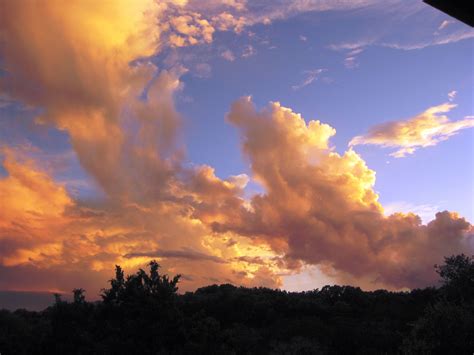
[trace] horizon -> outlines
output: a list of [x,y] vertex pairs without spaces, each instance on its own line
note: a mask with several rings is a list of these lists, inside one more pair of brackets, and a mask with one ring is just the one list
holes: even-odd
[[323,0],[284,2],[233,0],[192,0],[88,2],[1,2],[5,11],[0,26],[0,198],[0,293],[17,292],[43,293],[55,290],[62,294],[80,286],[92,299],[113,275],[113,265],[122,265],[128,274],[156,258],[167,275],[182,274],[180,293],[208,285],[229,283],[239,286],[304,291],[337,284],[350,285],[366,290],[384,289],[398,291],[437,285],[433,265],[454,254],[474,255],[474,195],[473,28],[419,1],[391,0],[382,4],[374,0],[338,1]]

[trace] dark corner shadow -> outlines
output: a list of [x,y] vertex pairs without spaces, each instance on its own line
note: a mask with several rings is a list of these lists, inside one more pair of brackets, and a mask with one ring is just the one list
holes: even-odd
[[474,7],[472,1],[460,0],[423,0],[424,2],[437,9],[459,20],[472,27],[474,26]]

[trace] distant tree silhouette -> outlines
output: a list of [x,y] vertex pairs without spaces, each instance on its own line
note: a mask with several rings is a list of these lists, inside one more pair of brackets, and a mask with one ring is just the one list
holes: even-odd
[[474,350],[474,258],[462,254],[446,257],[443,265],[435,265],[435,269],[442,279],[442,286],[436,303],[427,307],[424,315],[415,322],[410,336],[405,342],[405,352],[412,354],[472,354]]
[[159,299],[162,301],[168,300],[176,295],[178,289],[177,285],[181,276],[177,275],[171,279],[166,275],[160,275],[159,270],[160,265],[154,260],[149,263],[150,271],[149,276],[142,268],[134,275],[129,275],[125,280],[123,271],[120,266],[116,265],[115,278],[110,280],[111,288],[103,290],[102,297],[104,303],[111,303],[120,304],[124,302],[133,301],[138,299],[149,298]]
[[442,287],[444,296],[449,298],[451,301],[462,302],[474,300],[474,257],[469,257],[463,254],[446,257],[444,265],[435,265],[435,269],[442,279],[443,285]]
[[298,293],[260,288],[237,287],[229,284],[208,286],[181,295],[177,293],[180,276],[170,277],[160,274],[160,265],[155,261],[150,261],[148,272],[140,269],[134,274],[126,276],[120,266],[115,267],[115,277],[109,281],[110,287],[102,291],[102,301],[86,302],[84,289],[73,289],[73,302],[63,301],[57,293],[54,304],[41,312],[15,311],[0,310],[0,351],[2,355],[13,354],[425,354],[472,354],[474,347],[473,258],[461,255],[445,258],[444,264],[435,267],[441,278],[440,288],[415,289],[409,292],[391,292],[384,290],[365,292],[354,286],[326,286],[321,289]]
[[85,294],[84,296],[85,290],[81,288],[75,288],[77,289],[73,289],[73,300],[75,304],[81,304],[85,303]]
[[62,298],[61,294],[57,293],[54,293],[53,295],[55,302],[55,304],[61,303],[62,302]]

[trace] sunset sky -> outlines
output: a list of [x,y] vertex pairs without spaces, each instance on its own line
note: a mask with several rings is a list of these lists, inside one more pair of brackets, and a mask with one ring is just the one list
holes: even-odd
[[169,274],[182,273],[181,292],[216,283],[303,290],[318,288],[326,284],[350,284],[367,289],[385,288],[399,290],[436,284],[433,266],[454,253],[474,254],[474,194],[473,29],[418,0],[292,0],[285,0],[40,1],[0,1],[0,291],[65,292],[82,286],[90,299],[96,298],[119,263],[130,273],[155,258]]

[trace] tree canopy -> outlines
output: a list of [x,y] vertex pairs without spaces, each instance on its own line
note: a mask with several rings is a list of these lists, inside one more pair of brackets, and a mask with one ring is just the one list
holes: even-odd
[[382,290],[367,292],[353,286],[331,286],[300,293],[264,288],[244,288],[228,284],[207,286],[184,294],[178,294],[179,275],[171,278],[160,273],[160,265],[155,261],[150,261],[148,271],[140,269],[134,274],[126,276],[120,266],[116,266],[114,278],[110,280],[110,287],[103,290],[101,301],[87,302],[84,289],[73,289],[73,302],[64,302],[58,294],[53,304],[42,312],[31,312],[24,310],[0,311],[0,353],[5,354],[265,354],[466,354],[471,354],[474,347],[474,303],[472,295],[474,282],[474,258],[463,255],[446,257],[444,264],[435,267],[441,278],[440,288],[415,289],[409,292],[393,292]]

